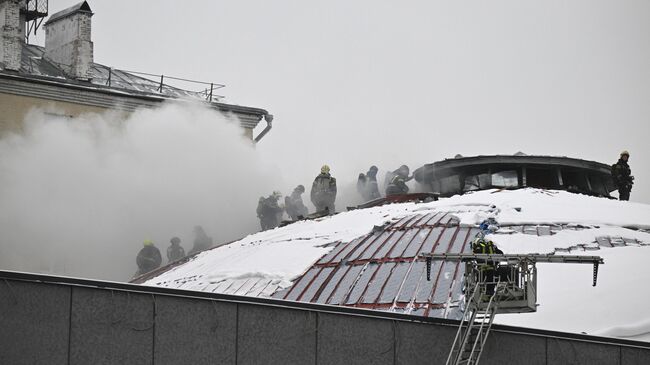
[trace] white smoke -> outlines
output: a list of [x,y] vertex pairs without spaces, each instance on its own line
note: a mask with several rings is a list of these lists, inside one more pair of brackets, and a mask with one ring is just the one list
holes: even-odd
[[269,193],[282,183],[276,173],[272,173],[250,141],[242,136],[242,130],[234,119],[202,107],[177,104],[169,104],[153,110],[139,110],[125,118],[114,113],[85,115],[74,119],[52,116],[36,109],[26,117],[24,134],[6,136],[0,140],[0,268],[117,280],[129,279],[136,270],[135,257],[145,239],[153,240],[164,256],[171,237],[179,236],[186,251],[192,247],[192,227],[202,225],[215,242],[225,242],[257,230],[259,226],[255,213],[258,197]]

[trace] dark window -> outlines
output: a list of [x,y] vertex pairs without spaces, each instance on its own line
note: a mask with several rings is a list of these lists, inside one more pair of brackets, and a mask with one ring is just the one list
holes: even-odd
[[590,190],[587,184],[587,178],[586,174],[582,171],[578,170],[571,170],[563,169],[562,174],[563,182],[566,189],[570,191],[587,192]]
[[609,195],[606,189],[605,183],[601,177],[592,175],[589,175],[589,180],[591,184],[592,190],[595,193],[602,196],[606,196]]
[[543,188],[555,188],[559,187],[559,183],[557,177],[557,171],[552,169],[530,168],[526,167],[526,185],[530,187]]

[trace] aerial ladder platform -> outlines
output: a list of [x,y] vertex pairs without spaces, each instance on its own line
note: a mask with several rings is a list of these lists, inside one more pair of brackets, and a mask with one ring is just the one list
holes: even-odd
[[450,352],[446,361],[446,365],[473,365],[478,364],[496,314],[505,313],[526,313],[537,312],[537,263],[569,263],[593,265],[593,280],[592,285],[596,287],[599,264],[604,264],[604,260],[598,256],[579,256],[544,254],[475,254],[471,253],[445,254],[434,254],[429,253],[420,255],[426,259],[427,280],[430,280],[431,264],[433,260],[458,261],[465,263],[464,285],[465,309]]

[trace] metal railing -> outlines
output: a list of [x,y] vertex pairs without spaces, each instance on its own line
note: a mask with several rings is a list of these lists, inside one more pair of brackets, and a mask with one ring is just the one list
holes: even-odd
[[[190,94],[194,94],[202,97],[208,102],[217,101],[225,96],[214,93],[216,90],[224,88],[226,85],[217,83],[200,81],[170,76],[153,74],[142,72],[108,68],[108,75],[103,84],[110,87],[115,83],[126,83],[135,86],[139,86],[148,89],[155,87],[153,91],[164,94],[165,89],[184,92]],[[116,79],[115,71],[119,71],[125,73],[135,75],[139,78],[149,81],[146,83],[139,83],[132,80]],[[203,85],[204,88],[197,90],[192,90],[187,87],[183,87],[171,84],[169,81],[178,82],[193,85]]]

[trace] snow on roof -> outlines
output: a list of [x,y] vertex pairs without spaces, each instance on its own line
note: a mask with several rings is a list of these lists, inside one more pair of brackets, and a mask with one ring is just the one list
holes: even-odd
[[[198,100],[206,100],[206,91],[189,91],[167,84],[163,84],[163,88],[160,90],[160,76],[156,76],[159,80],[152,80],[148,78],[140,76],[133,72],[125,71],[108,67],[98,63],[91,63],[91,74],[90,83],[92,86],[101,87],[108,90],[115,91],[119,90],[134,94],[142,94],[178,98],[192,98]],[[44,47],[30,44],[23,44],[20,73],[32,76],[55,78],[61,82],[67,82],[78,84],[79,82],[69,77],[54,63],[44,57]],[[221,97],[215,94],[214,100],[219,101]]]
[[[233,243],[207,251],[143,283],[149,285],[241,295],[262,296],[403,312],[418,315],[457,318],[459,313],[461,266],[448,261],[433,267],[432,281],[423,280],[424,264],[417,256],[422,252],[462,252],[476,233],[476,225],[489,217],[496,218],[501,227],[491,238],[505,253],[545,253],[598,254],[606,259],[601,271],[599,286],[591,288],[591,271],[577,265],[539,265],[539,311],[531,314],[498,316],[496,322],[576,332],[623,333],[628,335],[639,315],[644,315],[650,292],[630,282],[629,276],[649,277],[650,265],[642,264],[628,267],[629,263],[650,257],[650,232],[650,205],[598,198],[564,192],[535,189],[522,189],[513,191],[486,190],[429,203],[402,203],[346,212],[314,221],[301,221],[288,226],[254,234]],[[631,299],[620,315],[606,317],[627,298]]]

